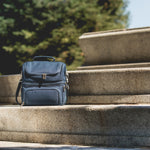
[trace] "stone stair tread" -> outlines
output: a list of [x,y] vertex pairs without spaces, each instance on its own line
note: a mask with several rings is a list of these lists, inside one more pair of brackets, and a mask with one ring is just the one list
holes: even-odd
[[67,103],[73,105],[82,105],[80,104],[85,105],[83,104],[89,105],[87,104],[91,105],[93,104],[94,105],[104,105],[109,104],[107,105],[116,104],[146,104],[150,103],[150,94],[142,94],[144,95],[140,94],[142,95],[81,95],[69,96],[68,101]]
[[93,32],[89,34],[84,34],[79,37],[79,44],[85,56],[85,65],[90,65],[111,64],[130,63],[149,62],[150,60],[150,50],[149,52],[150,46],[149,40],[150,34],[150,27],[146,28],[144,28],[128,30],[118,30],[116,33],[116,30],[112,31],[100,32]]
[[[65,105],[104,105],[109,104],[107,105],[114,104],[149,104],[150,102],[150,94],[143,94],[139,95],[76,95],[68,96],[67,104]],[[0,97],[0,106],[5,105],[17,105],[16,100],[15,102],[15,97]],[[19,101],[21,98],[22,97],[18,97]]]
[[79,39],[81,39],[85,37],[86,35],[87,38],[101,36],[103,37],[104,35],[107,36],[114,35],[118,35],[122,34],[120,35],[125,34],[126,35],[127,34],[138,33],[149,32],[150,28],[150,27],[143,27],[141,28],[124,29],[118,29],[112,30],[100,31],[94,32],[82,33],[84,34],[80,36]]
[[76,105],[54,106],[4,106],[6,105],[0,107],[0,141],[13,141],[28,142],[41,143],[75,145],[85,145],[89,146],[94,145],[98,145],[112,147],[135,147],[150,146],[150,104],[138,104],[132,105],[123,104],[121,105]]
[[70,91],[71,95],[117,95],[144,94],[149,94],[150,92],[150,82],[149,78],[150,74],[150,67],[145,67],[147,68],[132,68],[116,69],[112,69],[92,70],[84,70],[74,71],[70,71],[70,81]]
[[146,62],[144,63],[133,63],[119,64],[113,64],[103,65],[99,65],[85,66],[78,67],[77,70],[90,70],[105,69],[119,69],[123,68],[121,69],[128,68],[135,68],[146,67],[150,67],[150,62]]
[[111,147],[107,147],[95,146],[97,147],[92,146],[88,146],[74,145],[57,145],[47,144],[31,143],[26,143],[16,142],[0,141],[0,150],[28,150],[26,149],[31,150],[29,149],[34,150],[38,150],[36,149],[41,150],[149,150],[150,148],[146,148],[142,147],[138,148],[123,148]]
[[[133,68],[115,69],[89,70],[85,70],[69,71],[69,84],[70,88],[69,92],[69,96],[73,96],[74,100],[77,101],[74,96],[99,96],[108,95],[149,95],[150,93],[150,79],[149,81],[150,73],[150,67],[146,67],[142,68]],[[15,96],[16,90],[19,80],[21,77],[21,75],[12,75],[10,76],[4,76],[0,77],[0,101],[1,103],[5,103],[9,102],[15,103]],[[146,104],[149,100],[150,99],[146,99]]]

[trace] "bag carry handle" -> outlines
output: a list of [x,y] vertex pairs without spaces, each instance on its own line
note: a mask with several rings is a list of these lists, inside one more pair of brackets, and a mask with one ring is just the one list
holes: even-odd
[[51,61],[55,62],[55,58],[51,56],[36,56],[32,58],[34,59],[32,60],[38,60],[43,58],[46,59],[54,59]]

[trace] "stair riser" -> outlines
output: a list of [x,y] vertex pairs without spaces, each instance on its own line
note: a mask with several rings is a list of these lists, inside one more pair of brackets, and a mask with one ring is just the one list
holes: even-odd
[[133,106],[135,105],[125,106],[120,105],[118,106],[113,105],[107,106],[108,105],[100,106],[96,106],[68,106],[60,107],[62,106],[50,107],[4,107],[0,108],[0,140],[6,140],[28,142],[53,143],[51,144],[71,144],[94,145],[99,145],[101,144],[107,146],[150,146],[150,106]]
[[[79,96],[84,99],[83,100],[85,105],[85,98],[82,97],[85,96],[90,96],[93,98],[91,99],[96,99],[96,104],[98,101],[101,101],[98,103],[102,103],[102,96],[105,96],[106,101],[111,101],[112,98],[114,102],[116,98],[112,95],[127,95],[129,97],[128,102],[130,98],[130,95],[146,95],[147,99],[146,98],[145,104],[150,99],[147,97],[150,93],[150,79],[149,81],[150,73],[150,69],[148,68],[144,68],[140,69],[136,68],[132,68],[128,69],[117,69],[101,70],[79,71],[70,71],[69,74],[69,82],[70,88],[69,92],[70,98],[69,98],[71,102],[75,104],[72,100],[76,98],[73,96]],[[4,76],[0,77],[0,102],[2,103],[6,103],[11,101],[12,98],[14,104],[15,99],[14,99],[17,87],[19,80],[21,77],[21,75],[12,75],[8,76]],[[145,98],[144,98],[140,100],[143,104]],[[137,103],[135,102],[130,102],[133,103]]]
[[18,74],[16,75],[11,75],[1,76],[0,79],[0,97],[14,97],[16,93],[17,86],[21,77],[22,76]]
[[77,68],[77,70],[90,70],[105,69],[117,69],[132,68],[141,68],[150,67],[150,63],[148,62],[146,63],[134,63],[122,64],[108,65],[102,65],[88,66],[82,66]]
[[126,94],[124,95],[137,94],[149,94],[150,92],[150,79],[149,81],[150,73],[150,69],[140,69],[134,68],[136,69],[120,69],[112,70],[114,69],[104,70],[100,70],[80,71],[72,72],[71,71],[69,80],[70,86],[70,94],[73,95],[121,95]]
[[[18,142],[30,142],[34,143],[53,144],[63,144],[74,145],[97,146],[111,147],[148,147],[150,146],[150,137],[143,137],[125,136],[111,136],[97,135],[99,136],[93,135],[72,135],[66,134],[68,135],[60,134],[56,134],[38,133],[32,133],[14,132],[0,132],[0,140],[3,141],[3,139],[9,141]],[[141,148],[139,149],[136,150],[141,150],[143,149]],[[149,149],[144,149],[142,150],[148,150]],[[113,149],[111,150],[117,150],[115,149],[117,148]],[[124,149],[120,149],[118,150],[122,150]],[[124,150],[128,150],[130,149],[126,149]],[[135,150],[135,148],[132,149]],[[89,149],[91,150],[91,148]],[[102,150],[104,150],[103,148]],[[132,150],[131,148],[130,150]]]
[[99,32],[88,34],[83,34],[79,39],[79,44],[84,53],[85,57],[85,64],[88,65],[110,64],[114,64],[142,62],[149,62],[150,60],[150,53],[149,48],[150,50],[150,44],[149,40],[150,36],[150,28],[143,28],[139,29],[125,30],[114,32],[108,32],[110,31],[103,33],[104,32]]
[[[68,96],[67,104],[75,105],[80,104],[78,105],[83,104],[145,104],[150,103],[150,95],[80,95],[76,96]],[[0,97],[0,105],[8,105],[12,104],[15,105],[16,103],[15,97]],[[21,98],[22,97],[18,97],[19,102]]]

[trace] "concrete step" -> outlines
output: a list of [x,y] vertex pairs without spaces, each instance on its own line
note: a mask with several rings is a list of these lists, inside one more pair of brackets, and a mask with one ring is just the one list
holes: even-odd
[[0,141],[0,150],[28,150],[26,149],[31,150],[150,150],[150,148],[141,148],[143,147],[137,148],[124,148],[108,147],[101,147],[85,146],[69,145],[57,145],[45,144],[29,143],[13,142],[4,141]]
[[150,62],[150,44],[149,40],[150,36],[150,28],[141,28],[137,29],[134,29],[118,30],[102,32],[98,32],[86,33],[82,35],[79,39],[79,44],[85,56],[85,65],[90,65],[111,64],[131,63],[144,62]]
[[130,68],[128,69],[113,69],[95,70],[91,70],[75,71],[71,71],[69,75],[70,75],[69,81],[70,85],[70,94],[73,95],[132,95],[149,94],[150,92],[150,79],[149,81],[150,73],[150,68]]
[[[104,105],[102,104],[146,104],[150,103],[150,94],[142,94],[140,95],[76,95],[68,96],[67,105],[80,105],[84,104],[88,105],[95,104],[99,105],[98,104]],[[15,97],[0,97],[0,105],[8,105],[13,104],[11,105],[16,105]],[[21,102],[21,97],[19,97],[18,98]]]
[[75,105],[70,105],[68,106],[54,106],[28,107],[10,106],[0,107],[0,141],[30,142],[41,143],[75,145],[96,145],[112,147],[146,147],[150,146],[150,105]]
[[82,66],[77,68],[77,70],[91,70],[106,69],[115,69],[130,68],[137,68],[146,67],[150,67],[150,63],[148,62],[144,63],[132,63],[120,64],[106,65],[101,65],[87,66]]
[[[68,104],[74,104],[78,101],[77,105],[78,104],[87,104],[92,102],[96,104],[100,103],[101,104],[106,102],[107,103],[114,101],[114,102],[119,101],[116,103],[123,103],[127,100],[127,103],[149,103],[150,101],[149,97],[150,91],[150,79],[149,81],[150,73],[150,69],[149,67],[147,68],[133,68],[115,69],[93,70],[71,71],[69,73],[69,83],[70,87],[69,94],[69,99]],[[21,76],[19,75],[12,75],[8,76],[1,76],[0,79],[0,102],[3,103],[15,103],[15,96],[17,85]],[[88,95],[92,99],[88,102],[89,100]],[[137,102],[136,100],[137,97]],[[87,102],[86,101],[87,98]]]
[[104,104],[146,104],[150,103],[150,94],[146,94],[144,95],[83,95],[73,96],[69,96],[67,104],[75,105],[79,104],[78,105],[84,104],[88,105],[89,104],[98,104],[96,105],[101,104],[101,105]]

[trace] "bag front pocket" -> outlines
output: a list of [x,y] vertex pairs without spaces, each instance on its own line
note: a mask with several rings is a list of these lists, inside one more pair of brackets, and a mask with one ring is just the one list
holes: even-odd
[[39,87],[41,88],[35,87],[30,88],[32,87],[28,88],[23,88],[22,94],[23,92],[22,98],[25,106],[26,105],[56,105],[60,104],[60,102],[61,98],[59,89],[52,87]]

